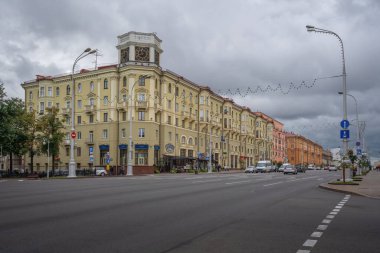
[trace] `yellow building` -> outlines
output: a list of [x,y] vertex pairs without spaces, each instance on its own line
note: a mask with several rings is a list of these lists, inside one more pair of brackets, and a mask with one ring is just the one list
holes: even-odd
[[[189,164],[194,166],[205,167],[209,158],[210,146],[213,162],[234,168],[242,168],[255,163],[260,159],[271,159],[273,123],[246,107],[239,106],[230,99],[221,97],[207,87],[196,84],[169,70],[163,70],[160,66],[161,40],[153,33],[130,32],[119,36],[117,48],[119,57],[118,64],[100,67],[94,70],[82,69],[74,74],[75,87],[75,106],[71,106],[72,84],[71,75],[53,76],[39,76],[34,80],[22,83],[25,92],[25,101],[27,110],[43,115],[47,108],[55,106],[60,109],[60,114],[66,123],[66,139],[63,144],[57,164],[58,168],[64,169],[68,167],[70,151],[71,111],[74,108],[77,137],[75,141],[75,160],[78,168],[109,165],[119,170],[126,167],[128,160],[130,111],[132,115],[133,164],[134,174],[152,173],[155,164],[167,169],[175,166],[179,167]],[[46,157],[37,157],[34,159],[37,170],[45,170],[47,166]],[[142,76],[149,77],[142,80]],[[111,158],[108,162],[107,155]]]

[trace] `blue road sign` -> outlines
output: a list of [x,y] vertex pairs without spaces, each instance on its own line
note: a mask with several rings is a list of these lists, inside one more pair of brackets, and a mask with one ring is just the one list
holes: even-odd
[[357,145],[359,147],[361,143],[359,142],[361,141],[357,141],[356,143],[356,147]]
[[90,162],[94,162],[94,157],[92,156],[90,156],[89,160]]
[[93,149],[94,150],[92,146],[90,147],[89,148],[89,152],[90,154],[93,153]]
[[362,155],[362,150],[361,149],[357,149],[357,155]]
[[110,159],[108,157],[106,160],[107,165],[108,164],[110,163]]
[[340,130],[340,138],[343,139],[349,139],[350,136],[349,131],[350,130]]
[[348,120],[342,120],[340,123],[341,127],[345,129],[349,127],[350,124]]

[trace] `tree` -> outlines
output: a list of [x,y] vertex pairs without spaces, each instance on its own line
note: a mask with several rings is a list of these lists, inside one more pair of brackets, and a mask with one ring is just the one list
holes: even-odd
[[[54,107],[50,108],[46,108],[48,113],[39,118],[37,124],[37,130],[41,134],[37,137],[39,144],[40,149],[43,153],[47,154],[48,150],[52,158],[52,171],[54,176],[55,168],[55,159],[59,154],[59,148],[65,136],[65,133],[61,131],[64,127],[62,120],[59,119],[58,114],[59,109]],[[49,140],[49,142],[46,141]]]
[[38,145],[38,136],[37,134],[38,120],[36,116],[35,112],[24,113],[24,120],[23,120],[25,132],[27,136],[27,140],[26,147],[29,153],[30,161],[30,166],[29,168],[31,173],[33,173],[33,171],[34,157],[37,152],[36,153],[36,148]]
[[7,98],[4,89],[3,84],[0,84],[0,120],[1,124],[0,131],[0,144],[2,147],[3,153],[10,156],[10,166],[9,171],[11,174],[13,167],[13,155],[17,155],[21,156],[26,152],[25,145],[27,141],[27,137],[24,130],[23,117],[25,113],[24,107],[24,103],[21,99],[17,98]]

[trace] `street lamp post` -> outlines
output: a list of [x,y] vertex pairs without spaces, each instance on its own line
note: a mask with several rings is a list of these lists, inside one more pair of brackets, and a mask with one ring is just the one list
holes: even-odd
[[129,156],[127,168],[127,176],[131,176],[133,175],[132,158],[132,108],[133,98],[132,93],[133,95],[133,89],[136,84],[141,80],[145,82],[145,79],[149,79],[151,77],[148,75],[141,75],[138,80],[135,81],[130,90],[130,97],[129,116],[129,128],[130,132],[129,137],[129,146],[128,148],[129,152]]
[[[346,77],[346,71],[345,62],[344,49],[343,42],[339,35],[332,31],[327,30],[319,28],[309,25],[306,26],[308,32],[312,32],[329,34],[335,36],[339,41],[341,49],[342,61],[343,68],[342,71],[343,91],[343,120],[347,120],[347,98]],[[348,140],[345,138],[342,139],[343,145],[343,151],[345,157],[347,155],[348,145]],[[345,183],[345,169],[343,169],[343,180]]]
[[44,140],[44,144],[48,143],[46,144],[48,145],[47,149],[47,179],[49,179],[49,165],[50,149],[50,139],[49,141],[50,136]]
[[[96,50],[91,50],[91,48],[86,48],[75,60],[72,69],[72,73],[71,77],[72,81],[72,88],[71,109],[71,133],[75,133],[75,116],[74,112],[75,108],[75,84],[74,73],[75,65],[76,65],[78,61],[87,56],[96,52]],[[74,146],[75,138],[71,138],[70,149],[69,173],[68,177],[76,177],[76,164],[74,156]]]

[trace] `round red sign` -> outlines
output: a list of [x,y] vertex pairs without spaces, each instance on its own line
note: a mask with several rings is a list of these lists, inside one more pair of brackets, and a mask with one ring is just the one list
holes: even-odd
[[76,138],[76,132],[71,132],[71,138],[74,139]]

